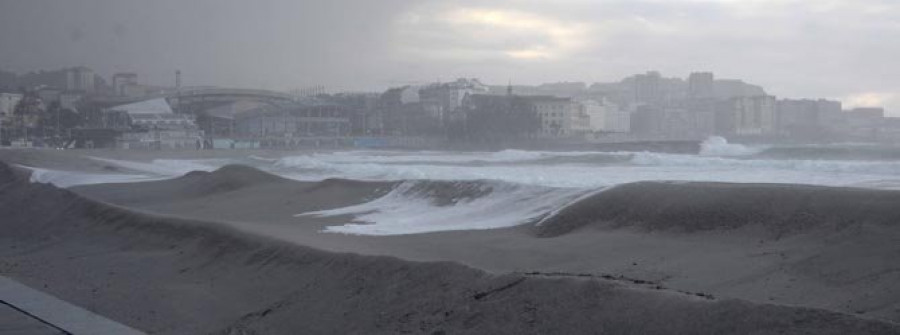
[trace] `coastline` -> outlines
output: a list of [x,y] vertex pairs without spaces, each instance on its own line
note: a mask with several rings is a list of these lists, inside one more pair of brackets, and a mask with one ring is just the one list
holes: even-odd
[[[2,191],[4,227],[17,233],[0,239],[6,251],[3,273],[111,318],[147,332],[172,334],[248,332],[271,333],[314,332],[423,333],[575,333],[599,327],[609,332],[672,333],[710,332],[729,333],[793,331],[815,333],[883,333],[900,332],[896,325],[826,311],[751,303],[730,299],[714,299],[595,278],[547,278],[515,274],[492,274],[447,262],[411,262],[391,257],[331,253],[263,237],[211,223],[138,213],[97,202],[51,186],[26,183],[6,174]],[[47,201],[43,206],[21,207],[28,198],[37,196]],[[45,219],[35,221],[38,212]]]

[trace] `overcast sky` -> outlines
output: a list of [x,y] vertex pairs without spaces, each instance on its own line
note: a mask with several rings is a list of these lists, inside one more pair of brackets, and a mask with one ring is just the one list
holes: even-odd
[[407,83],[475,77],[492,84],[532,84],[557,81],[609,82],[646,70],[660,70],[664,75],[683,77],[693,71],[712,71],[721,78],[737,78],[760,85],[779,97],[842,99],[846,105],[887,105],[889,113],[900,117],[900,0],[652,0],[634,1],[576,0],[446,0],[424,1],[400,0],[151,0],[0,0],[0,68],[18,72],[81,65],[89,66],[105,76],[120,71],[138,72],[142,81],[157,84],[172,84],[174,69],[182,69],[185,85],[213,85],[287,90],[321,84],[334,90],[374,90]]

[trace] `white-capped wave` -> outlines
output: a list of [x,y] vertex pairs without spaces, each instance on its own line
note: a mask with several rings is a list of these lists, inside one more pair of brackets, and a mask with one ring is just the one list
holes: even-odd
[[516,150],[511,149],[494,152],[449,152],[427,151],[350,151],[327,153],[315,153],[283,157],[275,162],[275,166],[284,167],[300,166],[307,167],[311,161],[319,161],[336,164],[374,163],[391,164],[428,164],[432,163],[455,164],[490,163],[521,163],[560,156],[574,156],[586,154],[582,152],[560,152]]
[[406,181],[383,197],[366,203],[347,207],[298,214],[298,216],[326,216],[353,215],[356,219],[343,225],[326,227],[325,232],[379,236],[413,234],[445,231],[494,229],[519,225],[535,219],[583,194],[585,190],[559,189],[493,182],[484,184],[488,188],[488,194],[478,197],[453,199],[451,204],[440,205],[424,194],[411,192],[420,181]]
[[158,180],[161,178],[151,176],[136,174],[102,174],[38,168],[19,166],[31,171],[30,182],[37,183],[48,183],[61,188],[65,188],[82,185],[100,184],[109,183],[126,183]]
[[[497,152],[441,152],[361,151],[305,154],[282,157],[274,160],[242,156],[231,159],[159,159],[147,162],[94,158],[138,175],[166,177],[176,177],[195,170],[211,171],[225,165],[235,163],[246,164],[283,177],[308,181],[336,178],[367,180],[435,180],[452,181],[493,180],[525,185],[570,188],[596,188],[637,181],[657,180],[704,181],[759,183],[789,183],[834,186],[864,185],[875,188],[885,184],[871,181],[893,180],[900,179],[900,161],[765,159],[744,156],[739,157],[710,156],[640,152],[555,152],[509,150]],[[83,178],[81,184],[102,178]],[[129,176],[121,177],[115,175],[109,178],[128,180]],[[485,163],[488,159],[503,163],[493,164]]]
[[900,161],[852,161],[830,160],[801,160],[779,159],[746,159],[722,157],[710,157],[653,153],[635,153],[630,163],[638,166],[655,167],[663,168],[668,167],[694,167],[699,172],[710,170],[731,169],[764,175],[768,172],[777,171],[794,171],[808,173],[850,174],[871,175],[891,175],[900,176]]
[[758,147],[750,147],[745,145],[728,143],[728,142],[725,138],[718,136],[711,136],[702,142],[701,145],[700,156],[746,156],[756,154],[761,152],[766,148]]
[[[495,180],[528,185],[574,188],[596,188],[631,182],[653,180],[707,181],[758,183],[789,183],[834,186],[852,186],[873,180],[896,179],[900,174],[900,162],[894,161],[783,160],[775,159],[751,159],[735,157],[716,157],[642,152],[638,153],[623,153],[607,153],[617,157],[631,157],[618,163],[606,163],[598,164],[577,162],[571,163],[555,163],[553,159],[513,164],[491,165],[453,165],[420,163],[390,164],[378,162],[335,163],[329,155],[286,157],[271,167],[271,172],[290,178],[302,180],[319,180],[327,178],[342,178],[368,180],[406,180],[417,179],[440,180]],[[602,155],[597,153],[582,153],[585,157]]]

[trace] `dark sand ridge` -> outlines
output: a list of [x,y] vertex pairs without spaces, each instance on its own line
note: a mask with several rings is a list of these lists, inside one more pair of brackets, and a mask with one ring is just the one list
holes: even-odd
[[5,148],[0,150],[0,160],[9,163],[55,169],[70,170],[89,172],[104,172],[111,168],[122,169],[103,162],[89,158],[94,157],[132,161],[150,162],[155,159],[215,159],[224,158],[247,157],[252,155],[262,157],[279,157],[289,153],[294,154],[305,154],[329,151],[315,151],[311,150],[301,151],[267,150],[157,150],[150,151],[134,150],[91,149],[67,150],[37,149],[13,149]]
[[891,191],[799,185],[771,184],[744,184],[701,182],[686,183],[678,182],[639,182],[616,186],[579,200],[543,219],[535,228],[537,236],[548,237],[563,235],[593,224],[613,228],[634,226],[646,231],[669,230],[691,232],[738,228],[749,225],[759,225],[775,239],[821,227],[839,231],[846,229],[858,229],[864,224],[883,226],[889,229],[897,229],[900,225],[900,192]]
[[[900,322],[900,243],[900,234],[896,222],[898,192],[789,185],[759,185],[704,183],[639,183],[618,188],[610,199],[593,195],[566,208],[537,228],[530,226],[482,231],[466,231],[383,237],[353,236],[317,232],[326,226],[351,221],[350,217],[325,218],[293,217],[298,213],[356,204],[385,193],[395,184],[336,180],[315,183],[247,176],[268,181],[199,194],[193,191],[231,182],[235,171],[255,176],[266,173],[246,168],[231,167],[215,173],[195,173],[177,180],[130,184],[82,186],[72,190],[90,197],[133,208],[189,218],[223,222],[234,227],[325,250],[390,256],[419,261],[454,261],[497,273],[522,272],[584,273],[630,277],[655,282],[674,289],[766,302],[822,308]],[[461,192],[472,188],[472,183],[443,183],[443,187],[462,186]],[[618,224],[602,224],[610,213],[617,213]],[[461,193],[445,191],[437,197],[457,197]],[[611,207],[588,206],[602,200]],[[707,206],[725,206],[725,212]],[[558,220],[569,215],[573,220]]]
[[421,333],[540,333],[743,334],[747,333],[768,334],[900,334],[900,326],[822,310],[750,303],[731,299],[712,299],[625,282],[588,278],[563,278],[518,274],[496,275],[449,263],[414,263],[393,258],[330,253],[241,232],[218,224],[137,213],[87,199],[53,186],[27,183],[0,164],[0,215],[4,234],[0,237],[1,273],[126,324],[156,334]]

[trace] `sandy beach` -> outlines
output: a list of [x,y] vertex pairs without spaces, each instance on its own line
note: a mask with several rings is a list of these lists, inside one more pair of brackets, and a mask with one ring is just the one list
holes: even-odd
[[[583,196],[531,222],[513,227],[377,236],[322,231],[354,220],[355,215],[297,215],[369,203],[393,193],[404,182],[333,179],[306,181],[288,179],[246,166],[227,165],[212,172],[193,172],[178,178],[149,182],[84,185],[62,190],[50,185],[27,182],[25,169],[4,167],[1,192],[3,227],[1,273],[122,323],[150,333],[173,334],[218,333],[584,333],[586,329],[617,333],[668,334],[715,333],[860,333],[887,334],[900,332],[900,273],[897,268],[900,209],[895,208],[900,192],[843,187],[687,182],[641,182]],[[473,183],[428,183],[406,190],[451,207],[462,198],[482,199],[491,193]],[[76,166],[84,172],[110,171],[107,165],[74,153],[4,153],[0,159],[12,164],[52,167],[53,162],[83,161]]]

